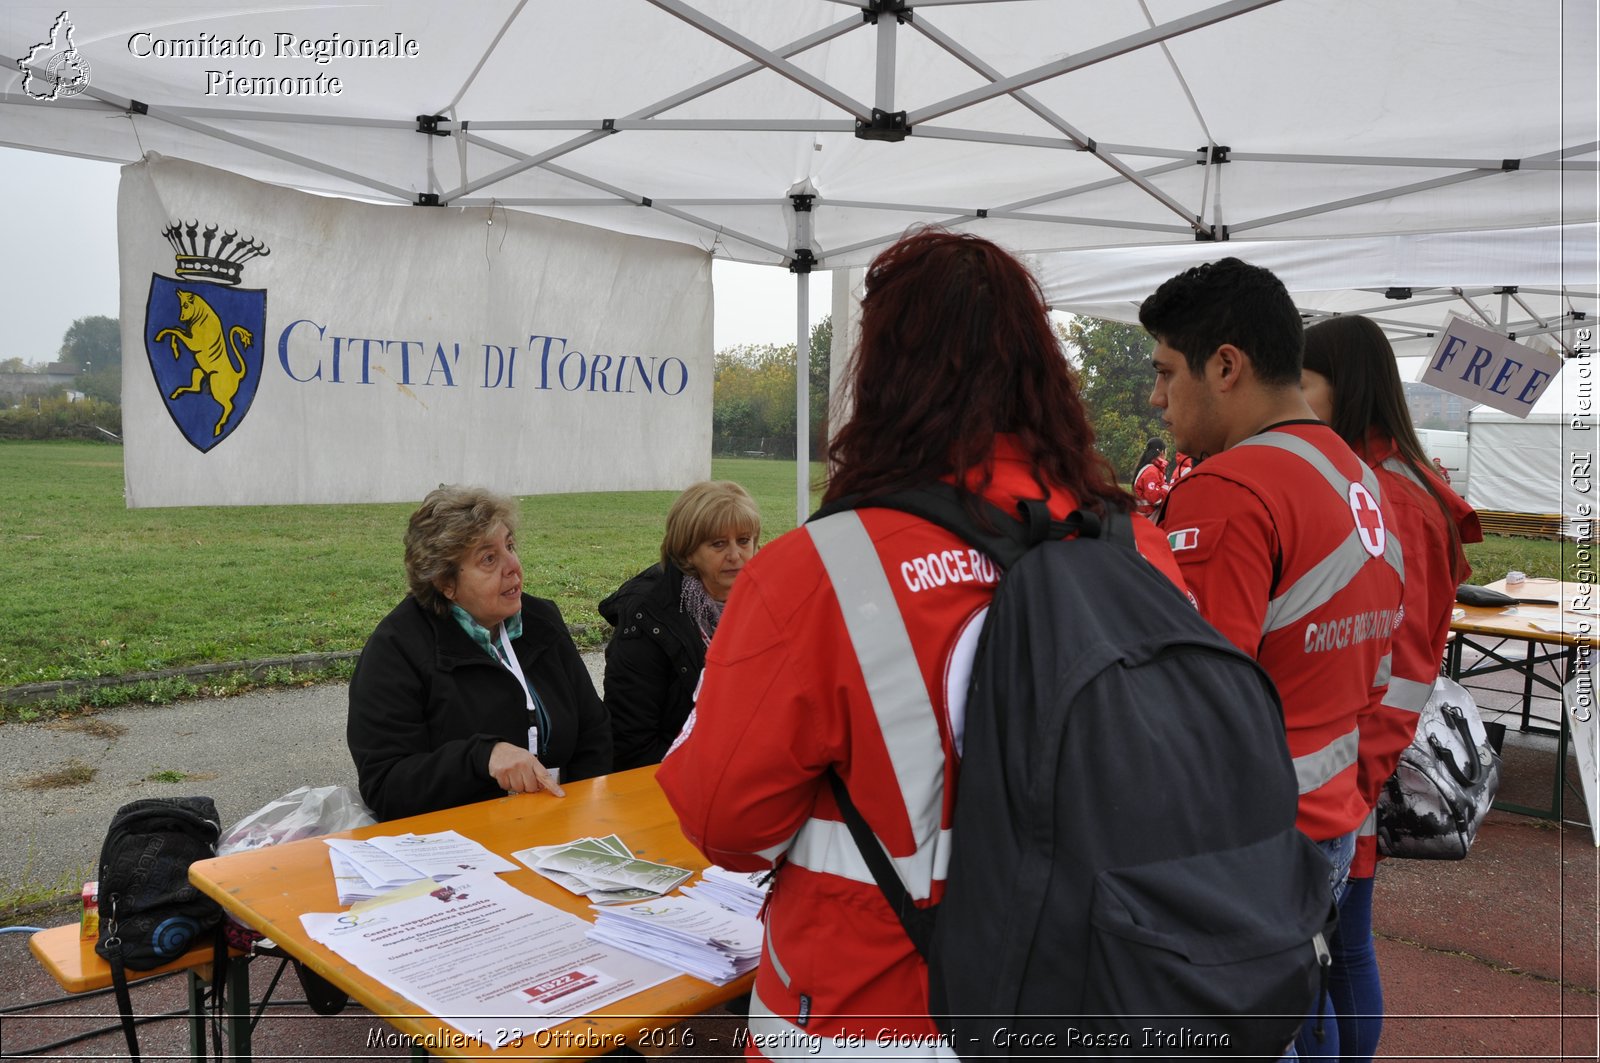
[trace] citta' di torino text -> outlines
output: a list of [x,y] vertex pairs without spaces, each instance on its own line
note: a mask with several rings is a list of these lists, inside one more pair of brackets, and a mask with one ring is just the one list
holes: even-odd
[[244,35],[223,36],[204,31],[189,37],[159,37],[148,31],[139,31],[128,37],[127,47],[130,54],[140,58],[247,58],[307,59],[324,66],[336,59],[372,59],[417,58],[421,52],[418,40],[400,32],[380,37],[347,37],[336,32],[326,37],[307,37],[287,32],[273,33],[269,38]]

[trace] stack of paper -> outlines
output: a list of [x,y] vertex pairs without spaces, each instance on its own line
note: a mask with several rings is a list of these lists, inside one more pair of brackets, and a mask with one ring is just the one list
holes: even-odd
[[597,904],[618,904],[647,899],[669,892],[692,874],[691,870],[637,859],[618,836],[612,835],[605,838],[588,838],[553,846],[535,847],[515,852],[514,856],[531,869],[573,893],[584,895]]
[[437,881],[474,871],[494,873],[515,870],[515,865],[454,830],[425,835],[410,834],[376,837],[363,841],[327,838],[340,905],[346,905],[375,896],[414,881],[431,878]]
[[[586,921],[529,896],[490,873],[477,872],[454,877],[449,885],[422,884],[397,890],[352,913],[305,913],[299,919],[307,934],[416,1006],[493,1048],[521,1044],[516,1058],[545,1055],[535,1044],[560,1045],[560,1039],[534,1039],[531,1035],[673,979],[677,970],[585,939]],[[468,1043],[457,1042],[465,1057],[480,1058]]]
[[684,895],[713,903],[744,916],[757,917],[766,898],[771,871],[744,873],[734,872],[715,866],[705,868],[699,884],[684,887],[680,892]]
[[597,919],[587,936],[592,939],[675,968],[720,986],[757,966],[761,945],[761,926],[754,918],[730,912],[713,904],[687,897],[664,897],[654,901],[618,907],[596,907]]

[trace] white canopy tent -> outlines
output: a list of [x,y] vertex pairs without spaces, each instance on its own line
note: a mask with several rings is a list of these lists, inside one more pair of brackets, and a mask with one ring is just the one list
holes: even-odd
[[[1600,139],[1596,115],[1596,0],[1539,0],[1511,7],[1486,0],[1102,0],[1094,4],[1053,0],[480,0],[466,6],[399,0],[356,6],[234,0],[207,4],[98,0],[71,6],[71,34],[56,25],[60,2],[9,0],[0,17],[0,118],[0,144],[126,162],[156,151],[301,189],[403,204],[504,206],[696,245],[713,255],[805,271],[859,265],[916,221],[970,229],[1024,252],[1195,246],[1195,242],[1315,241],[1528,230],[1595,222]],[[808,309],[798,284],[799,389],[805,396]],[[802,426],[798,475],[803,511],[808,459]]]
[[1426,355],[1441,321],[1451,312],[1524,341],[1537,337],[1571,354],[1573,328],[1594,324],[1600,280],[1600,226],[1592,222],[1559,226],[1304,240],[1237,240],[1199,245],[1086,250],[1039,255],[1035,264],[1048,300],[1059,309],[1118,321],[1137,321],[1138,304],[1168,277],[1201,262],[1232,255],[1273,270],[1291,291],[1308,321],[1335,314],[1363,314],[1382,324],[1401,357]]

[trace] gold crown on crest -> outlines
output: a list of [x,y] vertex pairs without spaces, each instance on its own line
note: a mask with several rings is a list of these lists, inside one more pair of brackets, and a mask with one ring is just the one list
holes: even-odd
[[270,255],[270,249],[253,237],[240,239],[235,231],[229,231],[217,238],[219,227],[213,224],[202,230],[197,221],[185,223],[180,221],[169,226],[161,232],[176,251],[176,273],[181,277],[195,278],[228,285],[237,285],[241,281],[244,264],[255,257]]

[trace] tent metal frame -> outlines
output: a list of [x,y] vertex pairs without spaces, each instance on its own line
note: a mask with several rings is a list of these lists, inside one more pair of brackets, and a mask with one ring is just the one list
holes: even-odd
[[[1036,85],[1143,49],[1160,48],[1204,130],[1208,127],[1166,42],[1273,6],[1282,0],[1225,0],[1159,24],[1144,6],[1146,28],[1019,72],[1005,73],[939,26],[940,9],[983,4],[994,0],[831,0],[847,13],[838,20],[776,47],[763,45],[713,18],[692,0],[643,0],[743,57],[720,72],[619,117],[574,117],[533,121],[459,116],[460,102],[519,20],[532,17],[524,0],[506,11],[498,30],[438,115],[415,117],[332,117],[325,113],[259,112],[232,107],[158,106],[90,85],[78,97],[44,103],[7,91],[0,103],[122,114],[137,131],[144,123],[161,123],[367,190],[375,198],[425,205],[510,206],[574,210],[631,208],[659,212],[700,232],[709,251],[785,265],[797,275],[797,401],[806,410],[809,344],[806,274],[815,268],[834,268],[900,237],[903,227],[853,236],[831,247],[818,246],[818,214],[831,211],[915,216],[957,228],[988,218],[1024,222],[1043,232],[1075,230],[1103,230],[1172,239],[1217,240],[1378,202],[1390,202],[1493,177],[1517,182],[1519,173],[1600,173],[1600,140],[1585,139],[1526,158],[1253,152],[1208,142],[1200,147],[1102,142],[1028,91]],[[743,131],[829,135],[892,141],[915,138],[1090,155],[1111,172],[1105,179],[1074,182],[1007,203],[942,204],[851,198],[773,189],[769,195],[714,197],[654,194],[648,187],[624,187],[583,167],[582,150],[610,137],[643,133]],[[1224,220],[1223,176],[1236,163],[1337,166],[1363,172],[1397,168],[1444,173],[1274,213]],[[390,133],[409,131],[428,136],[427,193],[247,135],[253,123],[334,125]],[[1554,335],[1594,311],[1572,307],[1558,319],[1539,315],[1515,292],[1454,289],[1407,302],[1386,301],[1370,309],[1400,335],[1427,334],[1428,326],[1405,324],[1403,309],[1449,301],[1496,329],[1524,336]],[[673,110],[764,71],[782,77],[834,113],[824,117],[674,118]],[[944,98],[903,105],[896,78],[906,30],[978,75],[983,83]],[[873,33],[872,100],[862,100],[797,63],[797,56],[870,26]],[[1041,123],[1045,133],[1002,132],[939,122],[974,106],[1002,99],[1012,101]],[[784,209],[793,247],[710,216],[717,208]],[[1132,189],[1157,212],[1149,217],[1110,217],[1102,210],[1073,208],[1085,195],[1121,187]],[[536,169],[595,194],[495,194],[507,180]],[[1185,203],[1157,182],[1193,164],[1205,167],[1198,203]],[[797,415],[800,514],[808,502],[809,416]],[[511,142],[515,134],[572,133],[548,146],[526,151]],[[458,173],[453,181],[439,177],[452,148]],[[11,68],[22,67],[17,45],[0,48]],[[1495,293],[1501,296],[1498,315],[1483,304]]]

